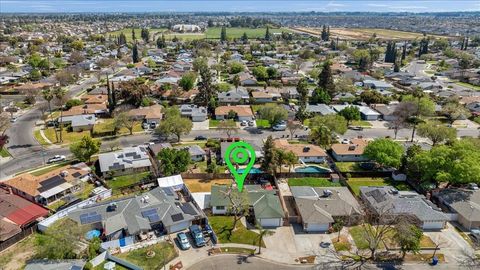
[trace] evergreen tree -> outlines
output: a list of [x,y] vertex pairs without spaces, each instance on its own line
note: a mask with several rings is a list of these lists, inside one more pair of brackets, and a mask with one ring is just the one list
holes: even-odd
[[134,40],[136,40],[135,30],[136,29],[132,28],[132,40],[136,41]]
[[242,42],[247,43],[248,41],[248,37],[246,32],[244,32],[241,38]]
[[157,48],[164,48],[166,47],[166,43],[164,34],[162,34],[162,36],[157,38],[156,45],[157,43]]
[[322,26],[321,39],[324,41],[328,41],[329,39],[329,33],[328,33],[326,25],[324,25]]
[[268,136],[263,146],[263,160],[261,164],[261,169],[265,172],[273,174],[275,173],[275,149],[272,136]]
[[328,61],[324,63],[323,68],[320,74],[319,73],[318,87],[326,91],[327,91],[330,96],[333,96],[335,92],[335,85],[333,79],[331,68],[331,62]]
[[269,30],[269,26],[267,26],[265,34],[265,40],[270,41],[271,39],[271,35]]
[[132,57],[133,63],[138,63],[140,60],[138,52],[138,48],[136,42],[133,46],[132,51]]
[[465,43],[464,50],[467,50],[469,39],[468,37],[465,37]]
[[297,118],[303,121],[305,119],[306,113],[306,108],[308,101],[308,92],[309,92],[308,88],[308,84],[305,78],[301,78],[303,79],[300,79],[297,85],[296,89],[299,95],[299,101],[298,99],[299,107],[297,114]]
[[330,26],[328,26],[327,31],[327,42],[329,40],[330,36]]
[[401,59],[402,62],[405,61],[406,57],[406,53],[407,43],[405,40],[403,47]]
[[394,66],[394,72],[399,72],[400,70],[400,69],[399,65],[397,61],[395,61]]
[[224,25],[221,29],[220,37],[220,41],[223,42],[227,41],[227,35],[226,28]]
[[147,44],[149,41],[150,37],[149,30],[144,28],[142,28],[141,31],[141,37]]
[[213,85],[212,78],[212,74],[208,65],[203,65],[199,67],[199,74],[201,79],[198,85],[199,94],[196,97],[200,103],[202,103],[207,106],[209,111],[211,112],[215,109],[216,103],[215,99],[217,87]]
[[108,101],[108,105],[109,113],[112,114],[114,109],[114,105],[112,97],[112,94],[109,81],[109,77],[107,73],[107,89]]

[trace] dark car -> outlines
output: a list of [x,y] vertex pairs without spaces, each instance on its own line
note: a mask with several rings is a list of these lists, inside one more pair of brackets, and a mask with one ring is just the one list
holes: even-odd
[[208,224],[207,223],[204,227],[204,231],[208,233],[208,234],[212,234],[213,232],[213,231],[210,225]]
[[193,139],[196,140],[207,140],[207,137],[200,135],[201,136],[197,136]]
[[189,228],[189,230],[193,240],[196,247],[201,247],[206,245],[205,240],[199,226],[197,225],[191,225]]

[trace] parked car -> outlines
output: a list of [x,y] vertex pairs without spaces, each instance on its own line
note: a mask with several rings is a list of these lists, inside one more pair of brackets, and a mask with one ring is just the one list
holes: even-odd
[[181,249],[184,250],[188,250],[191,246],[188,239],[187,235],[183,232],[181,232],[177,234],[177,240]]
[[344,139],[340,142],[343,144],[350,144],[350,140],[348,139]]
[[13,123],[17,121],[17,117],[12,117],[10,120],[11,123]]
[[287,127],[286,124],[278,124],[276,125],[275,125],[271,128],[275,131],[285,131]]
[[144,129],[148,129],[149,128],[149,124],[146,122],[145,121],[142,125],[143,130]]
[[248,122],[244,120],[245,121],[241,121],[240,125],[243,126],[247,126],[248,124]]
[[63,155],[56,155],[53,157],[48,159],[47,162],[48,163],[52,163],[56,162],[65,161],[66,159],[67,158]]
[[363,127],[357,126],[351,126],[349,127],[351,130],[362,131],[363,131]]
[[157,123],[155,122],[151,122],[149,125],[150,129],[155,129],[157,127]]
[[206,243],[199,226],[197,225],[191,225],[189,228],[190,233],[194,241],[194,243],[196,247],[200,247],[205,246]]
[[196,140],[207,140],[207,137],[200,135],[201,136],[197,136],[193,139]]
[[204,231],[211,235],[213,232],[213,231],[210,225],[208,224],[207,223],[204,227]]
[[251,127],[255,125],[255,122],[251,120],[249,121],[248,122],[248,126],[250,126]]

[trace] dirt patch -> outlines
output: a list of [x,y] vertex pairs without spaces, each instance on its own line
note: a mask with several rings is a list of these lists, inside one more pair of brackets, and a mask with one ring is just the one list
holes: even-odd
[[5,250],[0,253],[0,269],[5,270],[13,270],[22,269],[24,266],[26,261],[32,258],[35,254],[35,234],[33,234],[21,241]]
[[315,260],[316,256],[307,256],[305,257],[300,257],[295,261],[302,263],[307,263],[311,264],[315,263]]
[[215,184],[220,185],[228,185],[232,183],[232,179],[215,179],[211,180],[195,179],[184,179],[185,184],[191,192],[210,192],[211,190],[211,186]]

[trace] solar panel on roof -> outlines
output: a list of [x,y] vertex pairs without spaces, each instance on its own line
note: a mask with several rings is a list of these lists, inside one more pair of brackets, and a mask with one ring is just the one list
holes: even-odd
[[66,182],[64,178],[58,175],[55,176],[41,182],[40,184],[41,186],[38,190],[40,193],[62,184]]
[[175,214],[171,216],[172,220],[175,222],[183,220],[184,218],[182,213],[177,213],[179,214]]
[[169,187],[165,187],[167,188],[163,188],[164,191],[167,195],[172,196],[174,195],[173,190]]
[[190,215],[195,215],[197,214],[196,210],[192,207],[193,206],[187,203],[185,203],[180,206],[180,207],[183,212]]
[[81,214],[80,217],[81,224],[87,224],[99,222],[101,221],[102,217],[101,215],[96,213],[97,212],[91,212],[89,213]]
[[149,222],[153,223],[155,222],[159,222],[160,220],[160,219],[159,215],[155,213],[156,214],[150,215],[148,216]]

